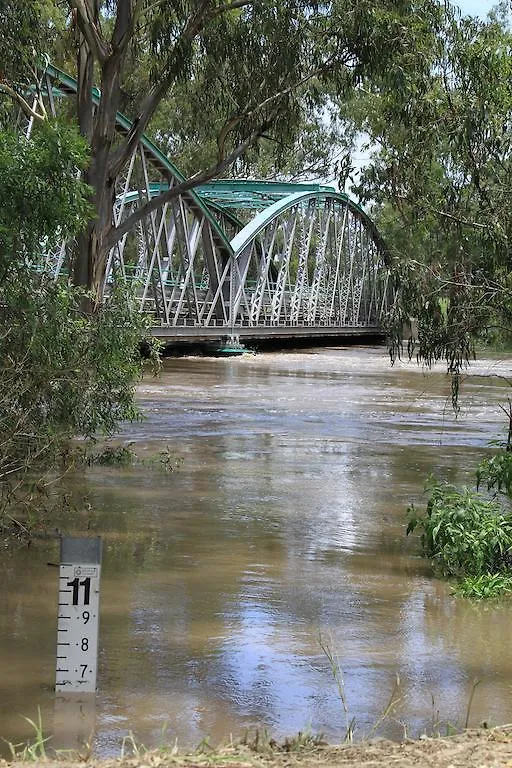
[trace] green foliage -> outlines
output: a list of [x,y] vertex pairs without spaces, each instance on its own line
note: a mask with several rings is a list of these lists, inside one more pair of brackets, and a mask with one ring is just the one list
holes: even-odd
[[65,238],[73,236],[85,223],[92,212],[87,200],[89,188],[76,178],[77,169],[83,168],[87,162],[86,145],[74,127],[57,121],[48,121],[37,125],[30,137],[11,132],[0,132],[0,284],[20,278],[23,271],[23,279],[41,263],[41,259]]
[[227,174],[295,177],[332,176],[339,161],[353,149],[354,132],[352,122],[345,114],[345,103],[366,76],[395,87],[405,67],[418,66],[435,43],[435,34],[444,12],[435,0],[399,4],[372,0],[336,0],[327,6],[306,0],[288,0],[278,3],[260,0],[228,13],[209,13],[194,45],[189,43],[177,67],[173,45],[188,8],[186,3],[179,7],[170,5],[164,13],[159,6],[149,18],[152,44],[141,59],[141,45],[133,49],[138,55],[129,55],[123,75],[124,109],[134,114],[147,91],[148,80],[160,82],[175,68],[173,90],[160,103],[149,128],[183,170],[190,174],[215,165],[218,153],[233,148],[261,126],[265,126],[257,147],[253,142]]
[[[512,513],[509,508],[512,497],[512,406],[509,399],[508,408],[500,406],[507,417],[508,433],[506,441],[494,441],[499,450],[493,455],[483,458],[476,470],[477,492],[464,488],[461,492],[449,484],[440,484],[432,478],[427,485],[430,496],[424,514],[418,514],[413,504],[408,509],[409,521],[406,534],[420,528],[422,553],[433,561],[434,567],[445,576],[457,578],[457,582],[453,588],[454,594],[473,599],[479,599],[499,597],[512,591]],[[495,493],[492,499],[482,496],[477,490],[483,485]],[[503,506],[497,496],[502,493]]]
[[139,314],[132,313],[128,296],[119,289],[95,315],[85,318],[80,309],[81,293],[67,285],[39,278],[28,284],[5,284],[0,287],[1,317],[6,330],[0,339],[0,353],[3,363],[0,373],[0,476],[2,480],[4,509],[19,502],[19,492],[25,497],[27,475],[52,469],[65,471],[69,440],[77,436],[93,438],[98,434],[113,434],[121,420],[138,418],[139,414],[133,402],[135,384],[141,377],[143,362],[138,352],[139,342],[146,332]]
[[475,600],[499,598],[512,592],[512,577],[501,573],[495,574],[482,574],[478,576],[467,576],[459,582],[453,587],[453,593],[458,596]]
[[487,500],[479,494],[466,488],[461,491],[450,485],[433,483],[429,487],[430,494],[425,513],[420,515],[413,505],[408,509],[409,520],[407,535],[417,528],[421,529],[421,545],[424,556],[432,560],[435,568],[445,576],[454,577],[476,576],[506,572],[512,564],[512,516],[502,511],[501,507],[495,500]]
[[[339,158],[348,156],[354,144],[355,134],[350,124],[345,120],[332,100],[327,87],[318,92],[318,84],[315,96],[316,107],[306,105],[306,89],[296,96],[300,106],[300,114],[290,136],[268,130],[256,145],[248,149],[240,159],[222,175],[230,178],[242,177],[291,180],[295,181],[333,178]],[[198,90],[200,97],[204,95],[204,87],[195,80],[191,83],[177,85],[172,94],[161,103],[147,131],[187,176],[215,165],[218,152],[217,138],[218,128],[222,121],[221,114],[215,117],[220,105],[213,103],[209,108],[210,120],[197,120],[199,98],[195,97],[194,90]]]
[[431,51],[425,51],[423,33],[419,30],[419,49],[425,54],[424,65],[408,67],[403,73],[403,88],[382,89],[369,82],[354,113],[359,124],[377,148],[359,183],[358,194],[375,205],[374,214],[390,250],[397,289],[396,303],[389,318],[391,357],[401,354],[401,332],[404,321],[415,317],[419,332],[407,351],[428,365],[443,359],[454,376],[454,403],[458,394],[458,376],[473,356],[475,341],[512,328],[512,285],[509,272],[509,246],[512,233],[512,217],[509,202],[512,192],[512,135],[508,127],[512,108],[511,30],[504,19],[496,16],[486,22],[475,18],[460,18],[449,12],[437,29]]
[[0,24],[2,31],[0,42],[1,80],[8,80],[15,85],[24,81],[26,77],[34,77],[38,64],[38,56],[45,53],[49,38],[49,18],[47,14],[49,10],[49,3],[42,0],[0,0]]
[[512,497],[512,452],[505,450],[501,450],[493,456],[484,458],[478,466],[476,471],[477,489],[481,484],[485,484],[488,490],[495,489],[500,492],[504,492],[507,496]]
[[15,113],[21,104],[26,108],[33,108],[35,97],[39,103],[36,108],[37,112],[45,112],[41,107],[40,94],[34,90],[34,85],[40,83],[41,72],[50,56],[53,61],[61,60],[61,46],[56,42],[61,36],[66,38],[66,14],[60,3],[56,3],[52,0],[0,0],[0,28],[2,32],[0,39],[0,98],[0,129],[12,124],[13,108]]
[[49,471],[54,477],[67,469],[73,457],[69,442],[75,437],[92,438],[99,434],[113,434],[121,420],[138,418],[138,412],[134,404],[134,388],[141,375],[143,362],[139,350],[140,341],[147,335],[144,320],[133,310],[129,292],[119,284],[105,303],[92,316],[82,313],[84,293],[70,285],[64,277],[56,281],[40,270],[41,254],[59,243],[63,235],[72,236],[81,228],[90,212],[87,200],[88,188],[77,179],[76,169],[87,161],[84,144],[73,127],[47,122],[34,131],[30,139],[0,133],[0,358],[0,476],[2,490],[0,505],[0,524],[19,519],[20,509],[26,522],[31,502],[46,493]]

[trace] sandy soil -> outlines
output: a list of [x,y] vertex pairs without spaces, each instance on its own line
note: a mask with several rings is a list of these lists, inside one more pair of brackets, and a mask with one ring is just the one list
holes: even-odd
[[[417,741],[410,740],[400,743],[385,741],[377,741],[364,744],[337,746],[322,746],[292,751],[276,748],[259,754],[245,747],[231,747],[203,754],[177,755],[164,751],[147,752],[134,757],[106,760],[89,759],[86,764],[88,768],[203,768],[207,766],[228,766],[232,768],[325,768],[355,768],[361,766],[365,768],[470,768],[512,768],[512,726],[483,731],[468,731],[463,734],[447,738],[421,739]],[[59,761],[40,763],[47,768],[84,768],[84,762]],[[13,765],[0,760],[1,768]],[[15,768],[21,768],[23,763],[17,762]],[[32,768],[40,762],[26,764]]]

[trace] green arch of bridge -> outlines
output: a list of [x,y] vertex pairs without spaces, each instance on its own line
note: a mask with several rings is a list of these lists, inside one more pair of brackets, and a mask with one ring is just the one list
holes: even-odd
[[[347,195],[343,193],[337,193],[333,188],[315,184],[279,183],[279,198],[268,204],[248,223],[244,225],[231,211],[241,208],[249,208],[255,210],[256,206],[247,193],[247,188],[258,187],[258,194],[263,194],[268,184],[270,195],[275,183],[245,180],[221,180],[198,186],[197,195],[201,198],[205,189],[209,206],[219,214],[228,218],[240,231],[231,239],[230,243],[234,256],[240,254],[244,249],[272,220],[299,203],[314,200],[322,201],[331,200],[347,206],[350,211],[361,219],[385,257],[387,253],[385,243],[373,221],[364,210]],[[156,184],[150,186],[151,197],[155,197],[167,189],[167,185]],[[131,191],[126,196],[126,202],[130,203],[137,199],[138,191]],[[226,191],[227,187],[233,192],[233,201],[230,205]],[[240,204],[239,195],[246,195]],[[287,195],[287,189],[295,190]]]
[[[339,193],[327,186],[316,184],[298,184],[282,182],[266,182],[246,180],[215,180],[196,189],[191,189],[183,194],[189,198],[190,204],[205,216],[218,240],[218,245],[230,256],[236,256],[276,217],[299,203],[314,199],[319,200],[333,200],[348,206],[351,212],[361,218],[376,243],[385,256],[387,252],[384,242],[372,220],[360,206],[343,193]],[[156,168],[179,182],[185,182],[186,178],[153,141],[144,134],[141,139],[141,144]],[[245,227],[232,212],[240,207],[255,207],[250,205],[240,205],[240,195],[248,193],[259,195],[261,200],[266,194],[275,201],[263,209]],[[46,74],[64,95],[76,94],[78,87],[77,80],[50,63],[46,69]],[[212,212],[214,211],[228,217],[232,223],[241,227],[231,242]],[[131,130],[133,123],[119,111],[116,116],[117,129],[124,135]],[[93,104],[98,105],[102,95],[98,88],[92,87]],[[162,185],[157,184],[149,191],[152,197],[163,191]],[[225,194],[232,195],[233,205],[229,205]],[[214,201],[215,196],[224,195],[223,202]],[[135,196],[139,193],[128,193]],[[200,191],[204,191],[204,198]]]
[[[201,201],[205,205],[212,211],[216,212],[219,217],[224,217],[235,227],[239,230],[243,229],[244,224],[228,207],[219,204],[213,200],[204,200],[202,194],[202,184],[195,189],[195,194]],[[154,183],[150,183],[149,188],[149,192],[151,199],[170,189],[168,184]],[[139,198],[139,194],[138,190],[132,190],[124,195],[125,203],[130,204],[136,202]],[[212,181],[209,186],[214,184]]]
[[[186,182],[186,178],[159,148],[144,134],[141,139],[141,143],[156,167],[180,182]],[[211,212],[208,205],[194,190],[190,189],[183,194],[189,198],[194,206],[206,217],[219,240],[219,244],[232,256],[232,251],[229,240]],[[78,81],[50,63],[46,69],[47,76],[61,87],[62,93],[67,94],[72,93],[76,94],[78,89]],[[117,112],[116,119],[116,126],[121,133],[126,134],[131,130],[133,123],[123,113]],[[101,91],[93,86],[92,93],[93,102],[97,107],[101,98]]]
[[325,201],[327,200],[337,202],[347,206],[351,212],[360,217],[372,235],[376,244],[386,253],[384,242],[374,223],[361,207],[351,200],[347,195],[323,188],[318,191],[311,191],[295,192],[275,202],[256,215],[230,242],[235,256],[241,253],[252,241],[272,220],[296,205],[311,200]]

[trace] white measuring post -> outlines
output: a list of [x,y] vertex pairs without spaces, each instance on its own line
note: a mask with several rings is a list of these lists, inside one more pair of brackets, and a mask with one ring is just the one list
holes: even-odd
[[102,543],[100,538],[85,538],[63,537],[61,541],[58,602],[57,646],[56,663],[56,693],[94,693],[96,688],[99,618],[99,601]]

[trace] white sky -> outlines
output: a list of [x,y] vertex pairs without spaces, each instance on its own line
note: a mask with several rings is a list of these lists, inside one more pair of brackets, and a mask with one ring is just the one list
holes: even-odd
[[455,4],[459,6],[463,14],[474,15],[478,15],[484,18],[493,6],[497,4],[497,0],[455,0]]

